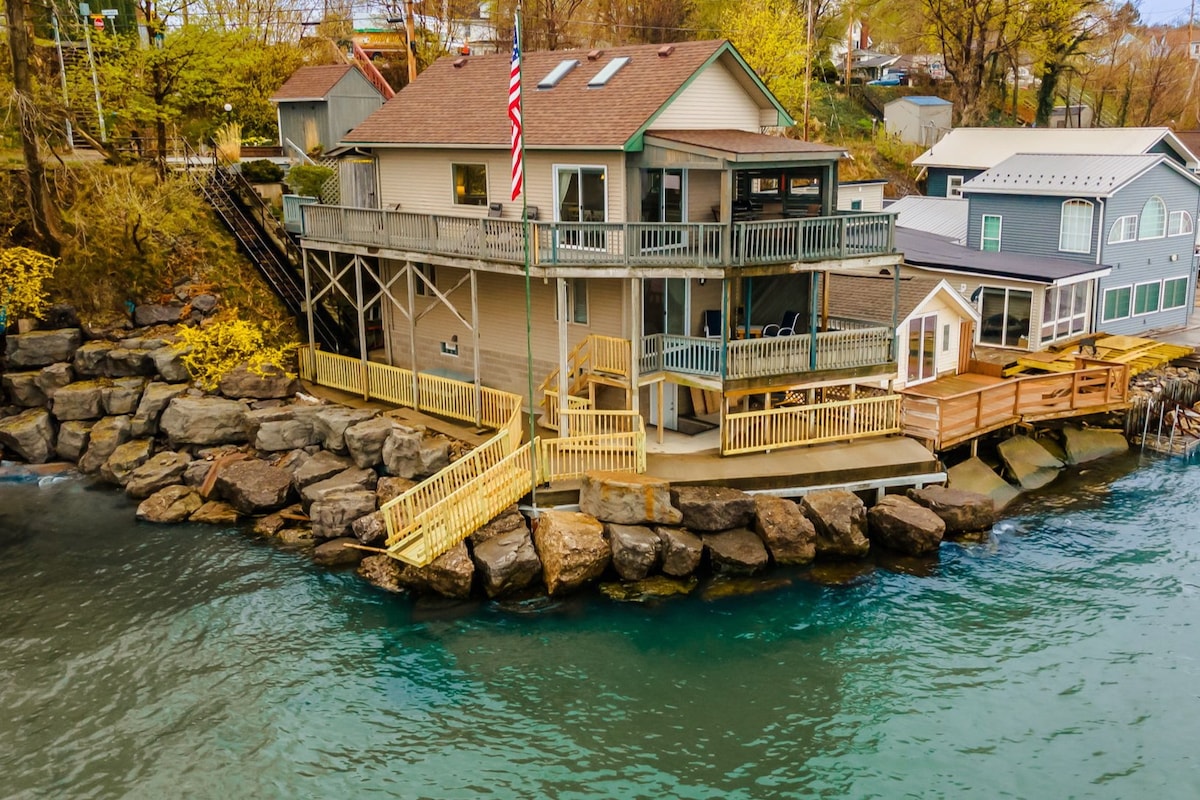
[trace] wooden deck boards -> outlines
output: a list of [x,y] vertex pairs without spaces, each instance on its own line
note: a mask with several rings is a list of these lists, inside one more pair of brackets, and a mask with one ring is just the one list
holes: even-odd
[[1119,335],[1107,336],[1102,333],[1096,335],[1095,353],[1090,347],[1081,347],[1082,337],[1055,344],[1041,351],[1017,355],[1015,365],[1004,370],[1006,375],[1026,374],[1030,371],[1067,372],[1075,370],[1077,357],[1124,364],[1128,366],[1132,375],[1166,365],[1170,361],[1192,354],[1192,348],[1129,335]]

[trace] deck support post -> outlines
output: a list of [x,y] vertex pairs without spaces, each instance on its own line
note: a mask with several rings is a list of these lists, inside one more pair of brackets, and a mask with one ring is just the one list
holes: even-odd
[[663,443],[664,437],[664,425],[665,411],[664,407],[665,393],[665,380],[659,380],[657,383],[658,418],[657,423],[657,440],[659,444]]
[[308,344],[309,372],[315,383],[315,358],[313,351],[316,345],[315,340],[315,334],[314,315],[312,305],[311,275],[307,249],[303,249],[302,254],[302,261],[304,284],[304,306],[306,314]]
[[559,436],[564,438],[570,435],[568,414],[564,414],[569,408],[570,377],[568,373],[568,347],[567,316],[570,312],[568,301],[568,287],[566,279],[560,277],[556,279],[556,287],[558,314],[558,353],[559,387],[558,395],[559,411]]
[[642,324],[643,320],[642,297],[642,279],[634,278],[630,280],[631,292],[631,304],[630,377],[630,385],[627,391],[627,408],[640,414],[640,358],[642,350]]
[[818,345],[818,294],[824,288],[821,284],[820,272],[811,272],[810,277],[810,341],[809,369],[815,372],[817,368],[818,355],[817,351]]
[[364,400],[370,400],[368,364],[369,358],[363,298],[363,269],[360,256],[354,255],[353,260],[356,296],[355,303],[359,341],[361,380],[361,389]]
[[483,422],[482,405],[482,392],[480,364],[481,360],[479,347],[480,341],[480,323],[478,299],[477,270],[470,269],[471,314],[472,324],[471,328],[473,363],[473,382],[474,386],[473,399],[476,427],[482,427]]
[[419,382],[416,355],[417,348],[416,339],[415,290],[415,264],[409,260],[405,262],[407,290],[407,299],[409,330],[409,355],[412,386],[413,408],[420,409]]
[[897,329],[899,322],[898,316],[900,288],[900,265],[898,262],[893,269],[893,300],[891,330],[892,331],[890,353],[892,361],[898,364],[899,346],[899,333]]

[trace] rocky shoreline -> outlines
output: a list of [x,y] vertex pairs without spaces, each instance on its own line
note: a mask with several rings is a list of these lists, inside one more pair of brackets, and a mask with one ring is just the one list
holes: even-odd
[[[456,599],[561,596],[598,581],[609,596],[631,599],[691,592],[702,577],[759,576],[773,566],[860,560],[878,549],[911,557],[934,554],[943,540],[990,530],[999,505],[989,494],[934,486],[886,496],[869,508],[857,494],[839,489],[810,492],[798,501],[718,487],[673,485],[646,475],[591,473],[582,480],[578,510],[548,510],[531,519],[513,506],[427,566],[420,569],[360,548],[383,548],[386,530],[379,507],[469,451],[467,444],[426,429],[405,425],[386,412],[330,404],[297,392],[297,382],[283,374],[257,375],[242,367],[226,377],[215,394],[192,387],[169,329],[98,331],[64,328],[7,336],[2,387],[7,404],[0,407],[0,447],[5,455],[35,465],[58,460],[72,464],[82,473],[121,488],[137,505],[138,520],[161,523],[243,524],[285,546],[302,549],[323,566],[354,566],[366,580],[389,591],[434,594]],[[1041,464],[1039,481],[1065,462]],[[1028,448],[1008,447],[1029,459]]]

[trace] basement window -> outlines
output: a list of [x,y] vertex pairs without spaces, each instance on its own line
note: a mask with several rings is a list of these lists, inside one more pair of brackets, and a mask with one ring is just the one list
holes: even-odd
[[587,84],[589,88],[597,88],[602,87],[607,84],[612,77],[632,59],[629,57],[619,57],[612,60],[594,77]]
[[549,89],[554,87],[571,71],[581,63],[576,59],[569,59],[561,62],[544,78],[537,85],[537,89]]

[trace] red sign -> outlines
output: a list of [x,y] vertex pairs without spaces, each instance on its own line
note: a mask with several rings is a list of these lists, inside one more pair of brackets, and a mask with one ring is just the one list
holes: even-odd
[[105,26],[104,21],[104,17],[101,15],[93,15],[93,23],[95,28],[103,30]]

